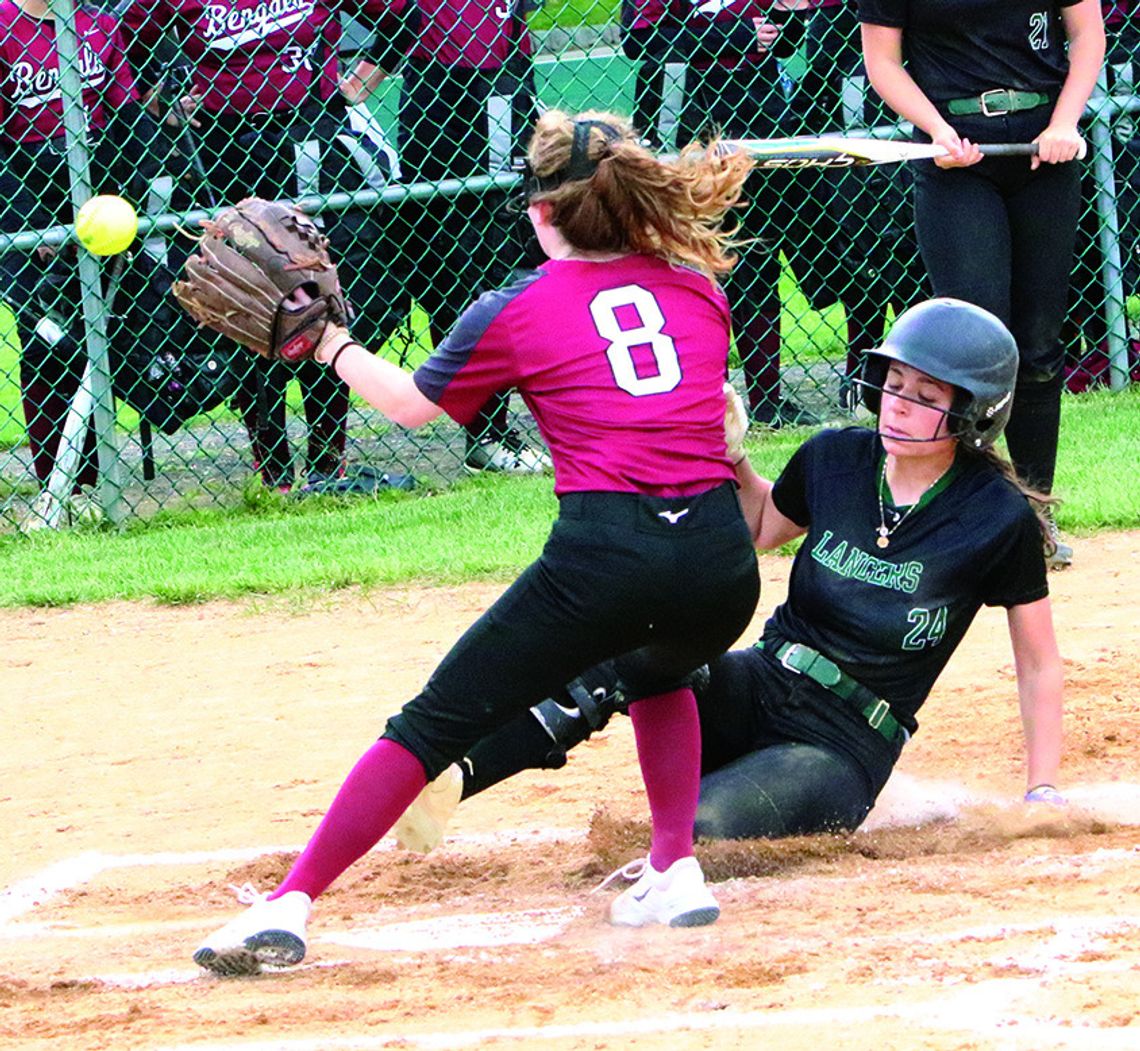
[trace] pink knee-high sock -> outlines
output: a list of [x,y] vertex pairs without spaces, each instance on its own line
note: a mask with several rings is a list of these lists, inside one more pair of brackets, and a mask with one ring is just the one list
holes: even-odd
[[700,731],[695,697],[691,689],[683,688],[668,693],[642,699],[630,705],[629,712],[634,728],[638,756],[650,808],[653,828],[650,861],[656,871],[663,872],[676,861],[693,853],[693,832],[700,787]]
[[426,785],[426,777],[420,761],[402,746],[388,739],[379,739],[361,758],[347,776],[325,816],[283,882],[269,897],[275,898],[289,891],[301,891],[315,899],[347,868],[371,849],[390,828]]

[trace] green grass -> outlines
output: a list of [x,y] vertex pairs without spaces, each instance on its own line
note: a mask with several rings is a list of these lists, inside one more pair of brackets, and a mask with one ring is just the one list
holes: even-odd
[[[188,603],[253,594],[297,593],[301,600],[338,588],[356,585],[370,587],[416,583],[435,585],[481,580],[508,581],[539,553],[556,508],[550,479],[478,478],[431,495],[387,493],[376,499],[312,499],[299,504],[263,492],[236,510],[163,513],[148,521],[134,522],[123,532],[66,533],[0,537],[0,606],[55,606],[119,599],[151,598],[168,603]],[[1117,394],[1105,392],[1065,399],[1058,490],[1066,499],[1058,514],[1063,529],[1078,536],[1107,528],[1140,527],[1140,488],[1135,451],[1140,445],[1140,388]],[[807,434],[802,432],[755,435],[749,442],[754,464],[766,475],[773,478]]]
[[1061,438],[1054,492],[1065,500],[1058,512],[1058,520],[1062,527],[1078,533],[1105,528],[1133,528],[1140,525],[1140,472],[1137,467],[1140,444],[1140,386],[1135,385],[1122,392],[1096,391],[1063,399]]
[[555,27],[570,29],[585,25],[600,25],[618,22],[620,4],[614,0],[598,0],[594,3],[589,0],[545,0],[541,8],[528,18],[530,29],[537,31],[547,30]]

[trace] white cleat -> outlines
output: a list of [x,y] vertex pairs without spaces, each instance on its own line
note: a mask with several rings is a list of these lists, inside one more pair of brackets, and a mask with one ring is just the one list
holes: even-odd
[[308,895],[298,891],[288,892],[272,901],[248,884],[236,889],[239,902],[249,905],[246,910],[207,938],[193,955],[194,961],[207,970],[224,977],[256,975],[266,966],[278,968],[295,965],[303,960],[306,950],[305,929],[312,902]]
[[521,475],[538,474],[552,468],[552,461],[545,452],[527,445],[516,436],[508,436],[501,441],[487,440],[480,442],[467,451],[464,460],[464,468],[470,473],[501,473]]
[[459,766],[453,763],[424,788],[393,826],[392,832],[401,849],[427,854],[438,845],[442,838],[446,827],[460,801],[463,787],[463,776]]
[[637,881],[611,902],[610,923],[620,926],[639,927],[657,923],[674,927],[692,927],[712,924],[719,916],[720,908],[705,883],[703,873],[695,857],[689,856],[676,861],[663,873],[658,873],[647,859],[640,859],[629,864],[609,878],[620,875]]

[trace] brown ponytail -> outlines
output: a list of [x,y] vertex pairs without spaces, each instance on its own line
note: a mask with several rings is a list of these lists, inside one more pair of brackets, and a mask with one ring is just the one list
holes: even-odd
[[[529,200],[551,205],[551,220],[568,242],[580,250],[649,254],[686,264],[710,274],[726,273],[734,263],[732,232],[720,227],[729,210],[739,203],[744,182],[754,164],[745,154],[718,150],[715,141],[704,147],[694,144],[686,147],[676,159],[661,160],[640,143],[628,120],[609,113],[587,112],[574,117],[553,109],[538,120],[528,153],[533,182]],[[576,128],[586,123],[586,133],[578,132],[579,149],[586,157],[574,157]],[[568,172],[565,181],[557,181],[561,172]]]
[[1028,501],[1035,512],[1044,542],[1047,547],[1056,543],[1050,520],[1051,510],[1060,502],[1057,498],[1030,488],[1018,476],[1012,463],[991,446],[980,450],[972,448],[963,443],[959,443],[959,448],[963,454],[983,460],[1014,486]]

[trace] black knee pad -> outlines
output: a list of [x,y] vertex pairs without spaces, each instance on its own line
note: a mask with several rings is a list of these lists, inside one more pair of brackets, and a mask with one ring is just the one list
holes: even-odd
[[612,674],[599,671],[587,673],[569,683],[556,697],[548,698],[530,710],[555,745],[547,759],[549,768],[557,768],[564,764],[567,751],[588,738],[594,732],[603,728],[616,711],[626,711],[627,702],[620,684]]

